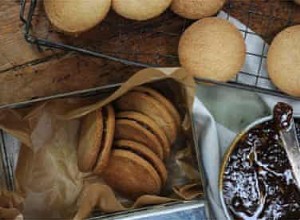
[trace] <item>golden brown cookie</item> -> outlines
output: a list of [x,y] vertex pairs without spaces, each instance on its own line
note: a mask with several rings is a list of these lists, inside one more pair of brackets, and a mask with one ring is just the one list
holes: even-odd
[[148,116],[155,121],[158,126],[163,129],[167,136],[171,144],[174,142],[177,136],[178,128],[176,122],[176,120],[165,106],[164,104],[163,104],[153,96],[141,91],[132,91],[119,98],[115,103],[117,108],[122,111],[136,111]]
[[103,124],[102,109],[100,109],[91,113],[87,115],[82,119],[81,126],[80,130],[79,143],[77,151],[78,159],[78,167],[81,172],[91,172],[93,169],[98,158],[101,146],[102,135],[103,131]]
[[299,5],[300,5],[300,0],[294,0],[295,3]]
[[272,81],[279,89],[288,94],[294,96],[300,97],[300,42],[300,25],[298,25],[287,28],[278,34],[274,39],[269,49],[267,59],[267,67],[269,75]]
[[92,28],[102,21],[106,16],[110,9],[111,5],[111,0],[44,0],[44,7],[49,20],[56,28],[65,33],[75,35],[88,30]]
[[140,196],[148,194],[149,195],[156,195],[160,193],[161,188],[167,177],[167,173],[165,168],[163,164],[159,158],[146,147],[138,143],[130,141],[123,140],[116,142],[116,147],[115,145],[110,159],[109,164],[105,170],[103,176],[105,180],[113,189],[126,196],[130,198],[135,199]]
[[163,148],[156,135],[154,134],[148,129],[139,121],[130,118],[128,119],[117,116],[116,125],[115,139],[125,139],[134,141],[145,144],[150,149],[151,149],[159,158],[164,159]]
[[146,146],[137,142],[132,141],[128,140],[119,140],[114,143],[114,149],[125,149],[137,154],[141,156],[151,164],[155,169],[158,173],[162,181],[162,184],[165,184],[167,180],[167,170],[162,160],[155,154]]
[[191,25],[183,34],[180,40],[178,52],[179,54],[179,59],[182,66],[188,73],[196,77],[205,78],[220,81],[227,81],[233,78],[239,71],[242,67],[245,61],[246,46],[242,35],[235,26],[225,20],[218,18],[205,18],[198,21]]
[[142,21],[150,19],[158,16],[164,12],[170,5],[172,0],[112,0],[112,6],[115,12],[120,15],[126,18],[134,20]]
[[139,91],[144,93],[150,96],[151,96],[161,102],[168,110],[172,115],[175,120],[176,123],[178,127],[180,127],[181,121],[180,115],[179,114],[177,110],[173,104],[165,97],[155,90],[148,87],[144,87],[140,86],[133,89],[133,91]]
[[175,13],[185,18],[192,19],[200,19],[202,18],[211,16],[217,13],[223,6],[226,0],[173,0],[171,6],[171,10]]
[[78,149],[77,148],[78,162],[78,167],[81,172],[93,172],[96,174],[100,174],[103,170],[108,162],[113,140],[115,128],[115,116],[113,107],[110,105],[108,105],[97,111],[91,113],[84,117],[81,124]]
[[103,124],[104,122],[103,129],[103,133],[101,143],[101,150],[99,153],[98,159],[93,171],[93,173],[97,174],[101,174],[108,162],[111,151],[114,136],[115,130],[115,113],[113,107],[110,105],[104,106],[102,111],[103,115]]

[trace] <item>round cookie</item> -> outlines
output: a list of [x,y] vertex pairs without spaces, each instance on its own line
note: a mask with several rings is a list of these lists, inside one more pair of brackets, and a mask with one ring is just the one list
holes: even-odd
[[44,7],[48,18],[53,26],[54,26],[59,30],[65,33],[75,35],[88,30],[92,28],[102,21],[106,16],[110,9],[111,5],[111,0],[44,0]]
[[121,194],[129,197],[135,199],[140,196],[147,194],[151,195],[155,195],[159,194],[162,186],[162,181],[158,173],[152,165],[146,160],[137,154],[125,149],[116,149],[112,151],[110,160],[108,165],[103,174],[104,179],[113,189],[117,191]]
[[[144,134],[141,136],[134,136],[133,139],[129,136],[133,136],[127,133],[129,132],[126,132],[126,136],[130,138],[126,138],[126,139],[135,140],[139,142],[144,143],[147,145],[152,143],[151,142],[157,143],[155,140],[159,140],[158,141],[162,147],[163,155],[164,159],[168,157],[170,152],[170,143],[164,131],[156,124],[154,120],[147,116],[138,112],[130,111],[125,111],[123,112],[119,112],[116,117],[118,119],[123,119],[133,121],[135,126],[133,127],[138,128],[143,127],[143,129],[140,129],[140,133],[146,129],[147,131],[142,133]],[[116,138],[118,138],[119,130],[117,125],[116,128]],[[161,150],[157,150],[157,154],[161,154]],[[150,142],[146,140],[150,137]],[[140,125],[141,126],[136,126],[136,123]],[[146,135],[146,139],[142,136],[144,136]],[[124,133],[123,131],[123,135],[124,137]],[[157,146],[157,144],[155,145],[154,146]],[[155,136],[155,138],[152,137]],[[152,146],[153,147],[153,143]]]
[[279,89],[288,94],[294,96],[300,97],[300,42],[300,25],[298,25],[287,28],[278,34],[274,39],[269,49],[267,59],[267,67],[269,75],[272,81]]
[[78,167],[81,172],[91,172],[93,169],[96,162],[98,158],[98,155],[100,151],[103,129],[103,122],[102,109],[91,113],[87,115],[82,119],[79,139],[79,143],[77,151],[78,163]]
[[245,61],[246,47],[243,37],[236,27],[227,21],[219,18],[205,18],[198,21],[191,25],[183,34],[180,40],[178,49],[179,59],[182,66],[188,73],[196,77],[205,78],[225,82],[233,78],[239,71],[242,67]]
[[299,5],[300,5],[300,0],[294,0],[295,3]]
[[103,113],[102,111],[104,122],[103,129],[103,133],[101,143],[101,150],[99,153],[98,159],[96,164],[92,172],[98,175],[101,174],[104,169],[108,163],[109,158],[111,151],[115,130],[115,113],[113,107],[110,105],[106,105],[108,106],[103,107]]
[[144,145],[133,141],[125,140],[119,140],[114,143],[114,148],[117,149],[126,149],[131,151],[132,152],[136,152],[136,154],[141,155],[142,155],[144,159],[145,159],[155,168],[159,175],[162,181],[162,184],[165,184],[167,180],[167,170],[162,160],[155,154],[150,150],[149,150],[147,146]]
[[87,115],[82,119],[81,126],[80,130],[79,143],[77,151],[78,163],[78,167],[81,172],[92,172],[96,174],[100,174],[106,166],[108,162],[114,136],[115,124],[115,115],[113,107],[110,105],[108,105],[97,111],[91,113]]
[[171,10],[175,13],[182,17],[190,19],[200,19],[206,17],[211,16],[217,13],[223,6],[226,0],[177,0],[173,0],[172,4],[171,5]]
[[142,143],[148,146],[159,158],[163,159],[164,157],[163,152],[163,148],[157,137],[146,128],[134,120],[130,119],[119,119],[119,117],[116,121],[116,127],[115,138],[118,139],[126,139]]
[[179,114],[177,110],[173,104],[166,98],[158,92],[153,89],[146,87],[139,86],[141,87],[136,87],[132,90],[135,91],[139,91],[144,93],[160,101],[168,110],[171,114],[175,120],[176,123],[178,127],[180,127],[181,121],[180,115]]
[[172,0],[112,0],[112,6],[114,11],[118,14],[126,18],[134,20],[142,21],[150,19],[158,16],[164,12],[170,5]]
[[168,139],[171,144],[175,141],[177,136],[178,128],[176,124],[176,120],[164,105],[158,100],[152,96],[140,91],[131,91],[124,95],[115,102],[117,109],[124,111],[134,111],[142,113],[153,119],[160,128],[163,129],[168,138]]

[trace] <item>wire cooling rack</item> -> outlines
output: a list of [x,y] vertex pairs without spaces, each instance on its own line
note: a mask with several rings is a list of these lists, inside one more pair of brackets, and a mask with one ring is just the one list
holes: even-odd
[[[195,21],[184,19],[176,15],[169,10],[157,18],[144,22],[140,22],[124,19],[112,12],[108,16],[102,23],[92,30],[83,34],[79,37],[71,36],[66,36],[57,32],[51,25],[48,20],[43,9],[42,0],[21,0],[21,5],[20,18],[24,24],[24,38],[30,43],[38,46],[40,50],[56,49],[79,52],[79,53],[107,59],[128,65],[132,65],[142,67],[177,67],[179,64],[177,53],[177,48],[180,37],[186,28]],[[239,18],[244,25],[240,30],[243,34],[246,42],[255,40],[257,38],[263,37],[267,42],[271,42],[274,35],[283,29],[294,24],[300,23],[300,7],[298,7],[291,1],[285,1],[275,0],[271,1],[255,0],[228,0],[223,9],[227,14],[224,18],[230,20],[230,16]],[[206,79],[196,79],[197,82],[206,82],[241,88],[281,96],[285,96],[273,86],[265,70],[267,50],[269,45],[263,40],[258,50],[252,51],[248,47],[246,59],[256,66],[253,72],[253,65],[251,70],[245,66],[236,77],[227,83],[223,83]]]

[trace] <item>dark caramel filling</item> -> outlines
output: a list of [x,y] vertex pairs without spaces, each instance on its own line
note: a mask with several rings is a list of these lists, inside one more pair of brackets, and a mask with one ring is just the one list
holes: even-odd
[[[279,138],[275,123],[272,120],[258,125],[242,136],[229,158],[227,165],[224,171],[223,182],[223,192],[224,200],[230,214],[235,219],[300,219],[300,193],[296,185],[286,153]],[[300,139],[300,128],[298,123],[296,126],[299,141]]]

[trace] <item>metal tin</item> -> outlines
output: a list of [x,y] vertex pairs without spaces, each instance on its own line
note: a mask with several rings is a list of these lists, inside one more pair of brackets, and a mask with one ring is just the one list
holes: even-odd
[[[197,199],[190,201],[183,201],[148,207],[123,212],[119,212],[115,214],[103,215],[91,218],[91,220],[102,219],[148,219],[152,218],[159,219],[173,219],[177,216],[181,217],[178,219],[191,219],[191,217],[198,219],[208,219],[209,213],[208,205],[204,198],[202,199]],[[19,142],[14,138],[0,130],[0,171],[4,170],[4,176],[0,176],[0,186],[5,185],[5,188],[11,191],[14,191],[14,173],[19,147]],[[92,89],[58,95],[46,97],[38,100],[33,100],[14,104],[0,107],[0,108],[20,108],[27,107],[35,103],[59,98],[80,97],[94,97],[105,98],[120,87],[121,83],[109,86],[99,87]],[[200,150],[197,144],[194,127],[192,125],[192,143],[195,148],[198,165],[198,169],[201,175],[202,183],[205,189],[202,165],[200,162]],[[189,115],[191,121],[193,116]]]
[[208,207],[205,200],[193,200],[195,201],[179,202],[171,203],[164,205],[160,205],[151,207],[122,212],[115,214],[105,215],[98,217],[91,218],[88,220],[99,220],[106,219],[111,220],[109,219],[120,220],[148,220],[152,219],[161,220],[188,220],[192,219],[203,220],[209,219],[208,211]]

